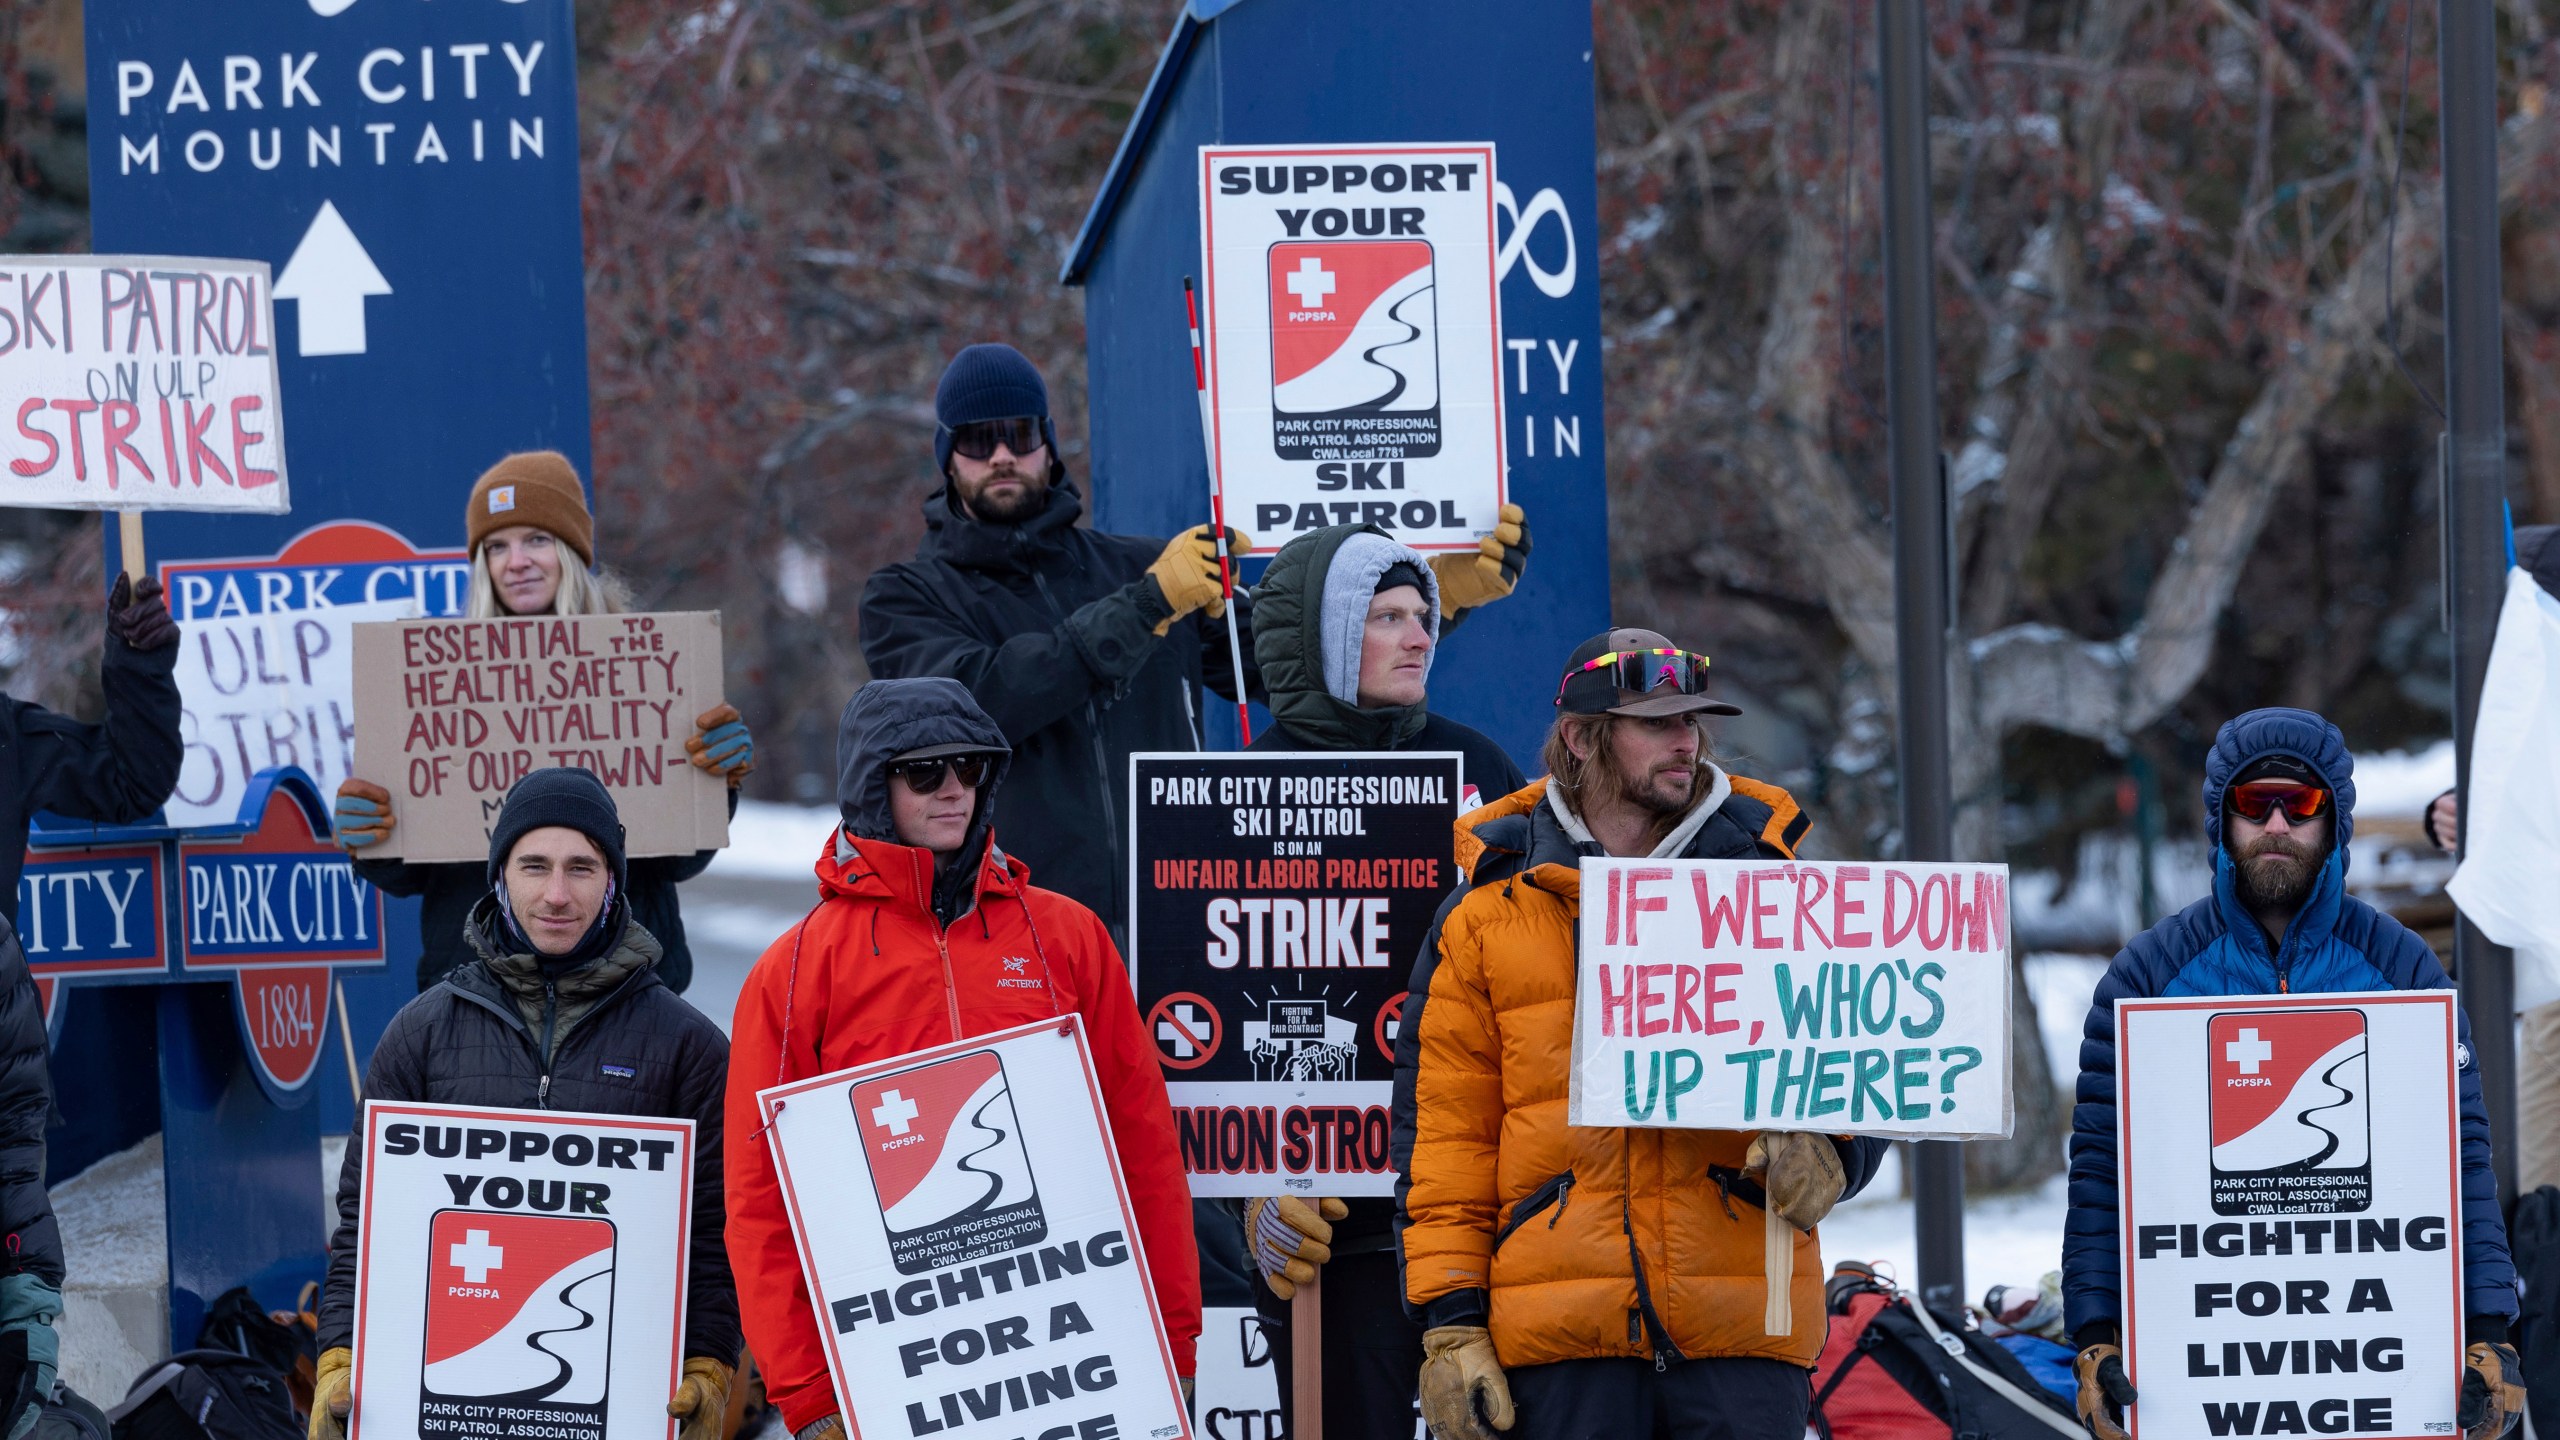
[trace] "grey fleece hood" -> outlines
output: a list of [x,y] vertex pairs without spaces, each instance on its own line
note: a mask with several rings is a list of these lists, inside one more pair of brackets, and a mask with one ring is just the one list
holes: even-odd
[[840,811],[847,831],[863,839],[897,842],[890,804],[888,762],[899,754],[930,746],[969,744],[994,756],[964,853],[973,854],[992,823],[993,800],[1010,766],[1011,750],[1002,732],[961,684],[948,678],[874,679],[858,689],[840,719],[838,745]]

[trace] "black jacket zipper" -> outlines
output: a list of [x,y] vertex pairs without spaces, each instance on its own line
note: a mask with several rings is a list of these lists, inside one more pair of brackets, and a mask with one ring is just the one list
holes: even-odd
[[1569,1171],[1547,1180],[1520,1202],[1494,1236],[1493,1248],[1498,1250],[1514,1231],[1552,1205],[1554,1209],[1547,1222],[1551,1230],[1568,1204],[1574,1176]]

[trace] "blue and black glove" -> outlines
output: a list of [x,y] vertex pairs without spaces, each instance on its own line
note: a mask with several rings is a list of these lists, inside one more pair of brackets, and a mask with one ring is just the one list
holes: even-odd
[[333,816],[334,837],[338,845],[351,852],[379,844],[388,837],[396,822],[392,812],[392,795],[384,787],[359,779],[351,778],[341,783],[336,795]]
[[58,1338],[54,1327],[63,1307],[61,1291],[34,1275],[23,1271],[0,1279],[0,1425],[5,1425],[5,1440],[22,1440],[34,1426],[46,1399],[53,1393],[59,1357]]
[[754,745],[749,731],[734,706],[724,703],[700,714],[696,721],[697,732],[685,745],[691,764],[705,772],[724,776],[734,789],[753,768]]

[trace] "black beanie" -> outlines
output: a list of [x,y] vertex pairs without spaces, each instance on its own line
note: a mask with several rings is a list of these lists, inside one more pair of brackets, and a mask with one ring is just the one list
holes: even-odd
[[937,426],[935,442],[937,472],[948,470],[954,427],[975,422],[1033,415],[1042,421],[1043,438],[1055,456],[1045,384],[1034,363],[1013,347],[998,342],[968,345],[953,358],[939,381],[935,399]]
[[1420,568],[1408,561],[1399,561],[1387,567],[1373,589],[1373,594],[1401,586],[1409,586],[1429,597],[1433,591],[1427,583]]
[[506,860],[517,842],[531,830],[551,826],[569,827],[589,837],[604,853],[617,891],[627,886],[624,830],[612,797],[597,776],[582,767],[537,769],[520,780],[509,792],[490,837],[486,879],[494,888],[502,885]]

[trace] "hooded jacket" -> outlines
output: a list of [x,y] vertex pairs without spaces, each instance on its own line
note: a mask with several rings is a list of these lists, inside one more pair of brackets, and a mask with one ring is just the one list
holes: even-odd
[[1372,525],[1327,527],[1292,540],[1275,555],[1255,589],[1253,650],[1274,724],[1256,737],[1249,749],[1292,751],[1458,751],[1464,758],[1463,789],[1483,798],[1510,794],[1527,783],[1518,766],[1491,738],[1454,720],[1428,712],[1424,705],[1363,709],[1356,702],[1367,609],[1380,579],[1398,562],[1414,566],[1422,575],[1427,622],[1436,645],[1443,633],[1437,582],[1423,557]]
[[[856,693],[839,730],[841,827],[817,859],[818,903],[801,923],[775,941],[749,972],[734,1015],[728,1113],[743,1135],[761,1129],[756,1093],[769,1087],[1063,1014],[1080,1015],[1178,1371],[1190,1374],[1202,1318],[1187,1185],[1164,1080],[1136,1009],[1126,967],[1097,916],[1069,898],[1028,884],[1028,867],[995,847],[992,802],[1007,777],[1002,734],[954,680],[874,680]],[[729,1252],[745,1302],[749,1340],[774,1402],[795,1432],[837,1411],[838,1404],[769,1149],[759,1142],[729,1152]],[[977,742],[997,754],[966,841],[951,863],[893,839],[887,760],[909,749]],[[937,921],[933,904],[937,869],[970,881],[952,923]]]
[[[1810,1367],[1824,1340],[1819,1232],[1796,1236],[1792,1336],[1762,1334],[1766,1281],[1760,1188],[1740,1173],[1753,1132],[1568,1126],[1567,1119],[1581,857],[1604,853],[1543,779],[1458,820],[1457,860],[1469,878],[1427,938],[1398,1042],[1392,1149],[1397,1166],[1405,1300],[1422,1325],[1487,1324],[1504,1368],[1599,1357],[1762,1357]],[[1807,823],[1785,791],[1717,771],[1714,789],[1653,852],[1677,858],[1789,858]],[[1863,1188],[1887,1147],[1881,1139],[1838,1140],[1849,1196]]]
[[[728,1044],[716,1024],[663,985],[656,973],[661,948],[618,897],[622,935],[606,955],[550,980],[535,955],[505,943],[494,896],[485,892],[468,921],[466,946],[472,958],[398,1011],[371,1056],[363,1091],[369,1101],[422,1102],[692,1119],[696,1126],[684,1353],[735,1365],[740,1349],[737,1291],[728,1265],[723,1220],[723,1110]],[[357,1239],[365,1151],[361,1118],[342,1164],[317,1340],[323,1350],[351,1344]]]
[[[2101,980],[2085,1022],[2071,1142],[2063,1273],[2067,1326],[2075,1335],[2093,1322],[2121,1319],[2114,1005],[2119,999],[2453,988],[2431,949],[2399,922],[2345,893],[2355,798],[2352,758],[2337,727],[2308,710],[2273,708],[2247,712],[2224,725],[2207,760],[2203,799],[2214,874],[2212,894],[2138,935],[2119,953]],[[2276,945],[2238,899],[2232,859],[2223,846],[2224,795],[2236,774],[2268,756],[2286,756],[2309,766],[2333,792],[2333,841],[2309,896]],[[2463,1267],[2467,1315],[2513,1318],[2517,1312],[2515,1271],[2496,1197],[2488,1122],[2464,1015],[2458,1036]]]
[[1053,481],[1042,513],[1016,524],[981,523],[958,504],[946,482],[924,504],[926,534],[915,558],[876,571],[862,593],[859,626],[862,657],[874,678],[942,676],[958,680],[999,727],[1014,751],[1008,803],[1008,842],[1048,887],[1077,900],[1115,926],[1125,925],[1127,758],[1138,751],[1197,751],[1200,743],[1193,698],[1203,682],[1234,699],[1224,624],[1200,612],[1176,621],[1165,638],[1152,632],[1171,613],[1159,587],[1144,574],[1166,542],[1078,528],[1083,501],[1064,475]]

